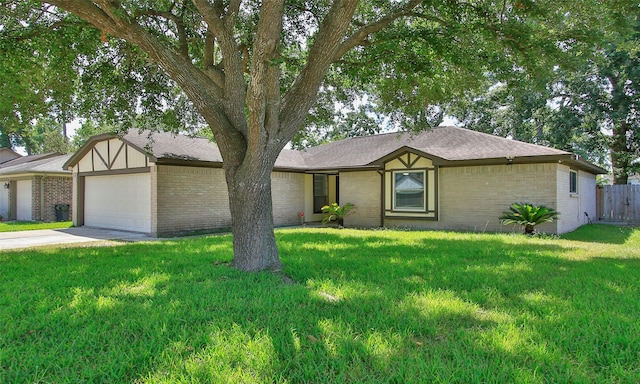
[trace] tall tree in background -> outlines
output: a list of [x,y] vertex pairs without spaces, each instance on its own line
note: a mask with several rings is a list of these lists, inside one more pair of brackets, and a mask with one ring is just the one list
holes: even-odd
[[594,63],[594,77],[602,80],[601,92],[597,100],[601,108],[602,116],[607,128],[611,130],[610,151],[613,174],[615,184],[626,184],[631,173],[640,169],[640,114],[640,18],[637,18],[634,33],[628,39],[620,40],[614,40],[604,47],[600,59]]
[[[84,53],[73,65],[81,69],[80,80],[94,90],[77,99],[97,98],[101,117],[125,120],[130,114],[166,113],[167,125],[190,119],[192,115],[175,106],[186,99],[211,129],[222,154],[229,195],[234,243],[234,266],[247,270],[277,269],[281,267],[273,231],[270,175],[277,156],[311,118],[323,114],[315,100],[367,93],[381,112],[408,129],[419,129],[428,119],[425,108],[481,84],[488,73],[498,78],[507,77],[514,71],[542,72],[566,53],[583,48],[582,43],[594,35],[590,28],[604,25],[615,12],[624,12],[637,6],[630,1],[575,0],[569,3],[547,0],[488,1],[348,0],[325,1],[277,0],[259,2],[238,0],[114,1],[105,0],[85,1],[59,0],[41,1],[2,1],[2,22],[6,25],[1,32],[6,47],[16,44],[15,36],[23,36],[35,28],[50,28],[70,24],[82,29],[83,21],[100,31],[101,49]],[[130,81],[116,84],[110,80],[121,77]],[[101,62],[110,62],[109,68],[94,65]],[[92,68],[98,76],[86,78]]]
[[31,9],[20,7],[18,2],[3,2],[0,10],[1,18],[0,27],[0,136],[4,138],[4,144],[10,147],[25,146],[28,151],[32,151],[28,143],[29,137],[34,135],[32,131],[36,120],[44,118],[47,122],[56,121],[63,129],[63,136],[67,138],[66,125],[75,115],[71,105],[77,92],[78,76],[78,68],[75,64],[82,52],[89,52],[99,46],[91,36],[97,33],[71,21],[62,19],[55,20],[44,17],[46,9],[38,13],[48,21],[30,18]]
[[591,55],[582,57],[567,67],[556,67],[549,77],[535,80],[524,78],[503,83],[495,82],[485,93],[468,95],[448,105],[447,113],[457,119],[468,128],[574,152],[606,167],[611,164],[614,184],[626,184],[629,176],[640,169],[640,71],[640,36],[639,21],[635,19],[630,22],[636,27],[625,35],[613,30],[598,44]]
[[72,149],[65,131],[64,124],[59,123],[51,118],[42,118],[29,125],[29,129],[23,129],[21,136],[24,147],[28,155],[35,154],[55,152],[64,153],[70,153]]

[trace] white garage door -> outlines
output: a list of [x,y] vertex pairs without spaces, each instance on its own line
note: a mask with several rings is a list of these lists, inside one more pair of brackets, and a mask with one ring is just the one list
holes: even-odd
[[0,216],[2,216],[3,220],[8,220],[9,203],[8,194],[9,190],[3,187],[8,182],[0,182]]
[[84,225],[88,226],[151,233],[151,198],[150,173],[139,174],[112,175],[106,176],[89,176],[85,178],[85,200]]
[[17,206],[16,215],[16,219],[20,221],[32,221],[32,180],[21,180],[17,181],[16,196],[16,202]]

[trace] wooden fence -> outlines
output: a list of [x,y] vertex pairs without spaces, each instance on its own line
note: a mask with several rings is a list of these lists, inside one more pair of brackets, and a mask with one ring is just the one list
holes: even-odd
[[598,187],[596,192],[597,204],[597,216],[599,220],[613,222],[619,222],[640,223],[640,185],[607,185]]

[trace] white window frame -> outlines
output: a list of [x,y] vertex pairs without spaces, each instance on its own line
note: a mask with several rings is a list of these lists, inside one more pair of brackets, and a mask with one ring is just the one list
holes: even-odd
[[[574,170],[570,170],[569,177],[569,193],[572,194],[578,194],[579,189],[578,185],[579,183],[578,172]],[[575,184],[573,190],[572,187],[572,177],[575,177]]]
[[[402,170],[398,171],[392,171],[392,195],[393,211],[404,212],[427,212],[427,174],[426,170]],[[398,207],[396,199],[397,198],[396,185],[396,175],[401,174],[408,174],[410,173],[421,173],[423,177],[423,190],[422,207]]]

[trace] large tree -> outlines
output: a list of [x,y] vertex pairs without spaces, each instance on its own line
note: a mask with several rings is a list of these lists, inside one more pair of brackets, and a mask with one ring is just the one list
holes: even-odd
[[536,79],[513,79],[509,82],[495,83],[487,90],[479,94],[469,94],[448,105],[447,112],[468,128],[529,142],[546,145],[577,153],[605,167],[611,166],[614,184],[626,184],[629,176],[640,169],[640,23],[636,14],[630,14],[630,30],[609,31],[603,39],[598,41],[590,55],[575,58],[569,67],[558,66],[544,77]]
[[[74,64],[78,69],[109,57],[120,71],[129,66],[133,83],[141,84],[141,77],[160,79],[148,68],[161,68],[166,75],[164,87],[158,87],[164,98],[153,98],[153,89],[123,84],[137,113],[174,102],[170,92],[178,88],[210,128],[221,151],[229,194],[234,242],[234,266],[246,270],[277,269],[281,267],[273,230],[270,175],[277,155],[305,124],[327,110],[315,103],[318,97],[331,99],[332,94],[347,98],[365,92],[376,100],[375,104],[395,122],[411,128],[420,127],[431,115],[423,113],[429,105],[479,84],[488,72],[499,78],[514,71],[541,72],[562,55],[579,48],[592,34],[589,28],[609,19],[609,5],[624,12],[621,6],[633,2],[581,0],[562,2],[554,0],[478,1],[440,0],[359,1],[355,0],[318,1],[292,0],[247,1],[237,0],[97,0],[93,1],[59,0],[39,1],[3,1],[3,21],[14,20],[2,33],[10,37],[39,26],[63,28],[65,24],[80,27],[84,21],[98,30],[104,44],[101,54],[88,53]],[[92,92],[113,116],[126,113],[117,96],[106,92]]]

